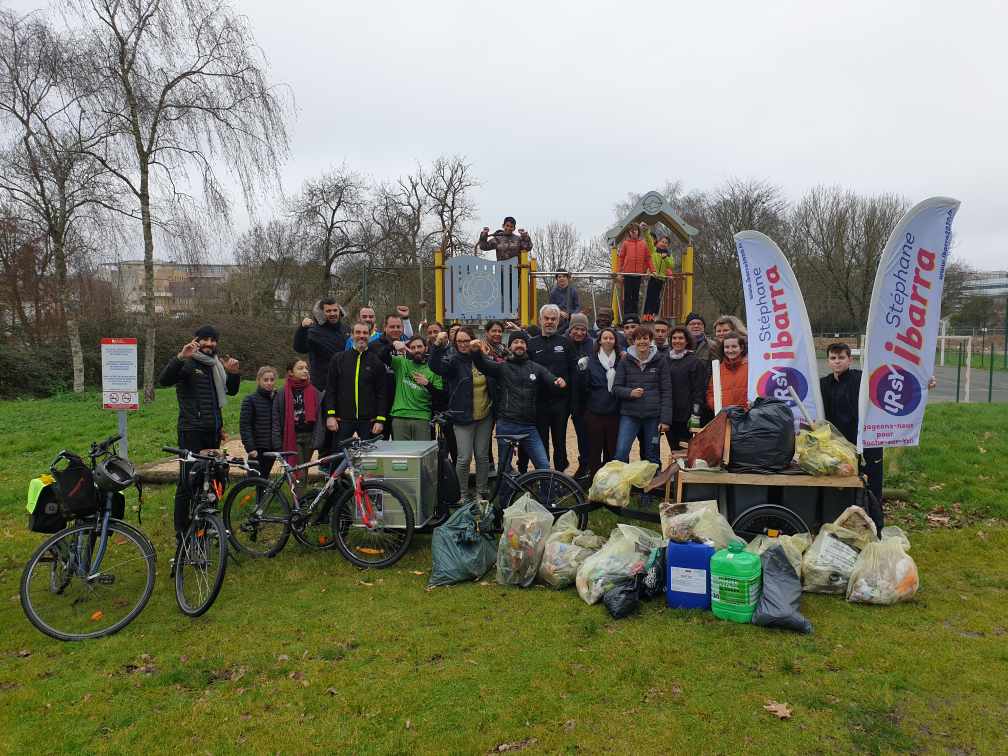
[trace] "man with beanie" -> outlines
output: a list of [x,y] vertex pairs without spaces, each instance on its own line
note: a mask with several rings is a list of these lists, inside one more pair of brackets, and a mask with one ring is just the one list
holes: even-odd
[[[540,308],[541,335],[533,338],[527,344],[529,359],[539,364],[564,381],[564,387],[544,386],[541,393],[536,423],[544,446],[548,451],[552,435],[553,459],[555,469],[564,473],[568,464],[566,445],[567,422],[571,412],[571,392],[568,386],[577,370],[574,346],[568,338],[559,332],[561,313],[557,305],[547,304]],[[523,455],[519,455],[519,471],[523,471],[527,461]]]
[[706,323],[702,316],[695,312],[691,312],[686,316],[685,324],[694,345],[693,352],[698,361],[709,364],[711,360],[711,345],[705,335]]
[[333,297],[326,297],[319,300],[313,308],[311,317],[304,318],[295,333],[293,341],[293,348],[295,352],[307,355],[311,382],[319,392],[325,389],[329,361],[333,355],[344,350],[346,338],[342,322],[342,309]]
[[584,415],[586,408],[587,393],[580,391],[579,381],[584,377],[588,362],[595,353],[594,341],[588,336],[588,319],[583,313],[577,313],[571,316],[567,335],[574,350],[575,371],[572,375],[572,392],[571,417],[576,435],[578,447],[578,465],[573,477],[578,478],[588,474],[588,453],[589,443]]
[[[180,448],[196,452],[206,449],[217,449],[223,439],[223,426],[222,409],[229,395],[237,395],[240,385],[239,361],[229,356],[222,361],[217,354],[219,332],[212,325],[204,325],[195,331],[193,339],[182,347],[178,354],[170,359],[159,375],[159,383],[164,387],[175,386],[178,406],[178,444]],[[174,504],[174,524],[178,540],[189,526],[189,508],[187,479],[190,465],[180,465],[180,475],[176,488]]]

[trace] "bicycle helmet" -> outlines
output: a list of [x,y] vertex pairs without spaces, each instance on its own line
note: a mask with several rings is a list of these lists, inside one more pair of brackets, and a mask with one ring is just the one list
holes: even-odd
[[102,491],[111,492],[119,492],[134,484],[137,475],[133,466],[128,460],[117,457],[111,457],[95,465],[93,473],[94,481]]

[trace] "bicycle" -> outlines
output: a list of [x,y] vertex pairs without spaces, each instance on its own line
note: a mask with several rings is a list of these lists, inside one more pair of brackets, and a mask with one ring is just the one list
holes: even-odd
[[[156,574],[156,556],[153,544],[143,533],[112,514],[124,501],[119,493],[135,481],[132,465],[118,456],[116,444],[122,438],[117,434],[101,442],[92,443],[89,455],[95,502],[94,512],[71,514],[77,521],[48,538],[37,548],[25,566],[20,583],[20,601],[27,618],[38,630],[57,640],[70,641],[98,638],[116,633],[136,618],[145,607],[153,590]],[[76,456],[63,449],[49,465],[53,477],[59,479],[58,464],[65,459],[70,465]]]
[[327,465],[343,458],[343,454],[339,453],[295,466],[289,464],[288,457],[297,456],[298,452],[262,452],[263,459],[277,459],[281,466],[280,478],[271,479],[259,476],[245,478],[230,489],[224,504],[223,517],[233,545],[250,556],[271,558],[283,549],[291,535],[304,546],[328,550],[337,546],[330,527],[330,511],[336,494],[348,488],[343,479],[326,476],[322,487],[299,494],[299,473],[305,473],[312,468]]
[[[180,610],[188,616],[199,617],[210,608],[220,592],[227,567],[229,536],[216,506],[222,499],[230,465],[235,465],[249,472],[250,468],[244,459],[230,457],[212,450],[204,455],[176,447],[164,446],[163,450],[176,455],[184,473],[190,497],[189,527],[178,542],[173,566],[176,600]],[[187,472],[185,465],[191,465]]]

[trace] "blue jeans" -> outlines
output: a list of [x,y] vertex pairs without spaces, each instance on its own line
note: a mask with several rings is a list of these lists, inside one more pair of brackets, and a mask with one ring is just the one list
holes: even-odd
[[635,440],[641,433],[643,445],[640,450],[640,459],[660,464],[660,452],[658,426],[660,421],[657,417],[647,418],[639,418],[621,415],[619,422],[615,459],[625,462],[629,462],[629,454]]
[[[527,434],[527,438],[520,442],[520,449],[525,452],[536,469],[550,469],[549,459],[536,425],[531,423],[519,423],[504,419],[498,419],[496,425],[496,431],[498,435],[518,435]],[[500,463],[506,462],[506,468],[511,469],[510,448],[506,443],[498,440],[498,450]]]

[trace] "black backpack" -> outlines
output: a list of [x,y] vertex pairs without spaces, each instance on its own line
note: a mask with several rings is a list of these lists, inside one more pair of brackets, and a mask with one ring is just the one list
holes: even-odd
[[54,533],[58,532],[66,527],[66,521],[60,505],[58,493],[55,489],[55,484],[50,484],[42,488],[35,502],[33,510],[29,513],[28,524],[29,531],[40,533]]
[[80,456],[70,454],[66,454],[68,465],[63,470],[55,472],[56,484],[60,497],[63,514],[68,519],[74,519],[94,514],[98,511],[99,505],[98,491],[95,486],[92,471]]

